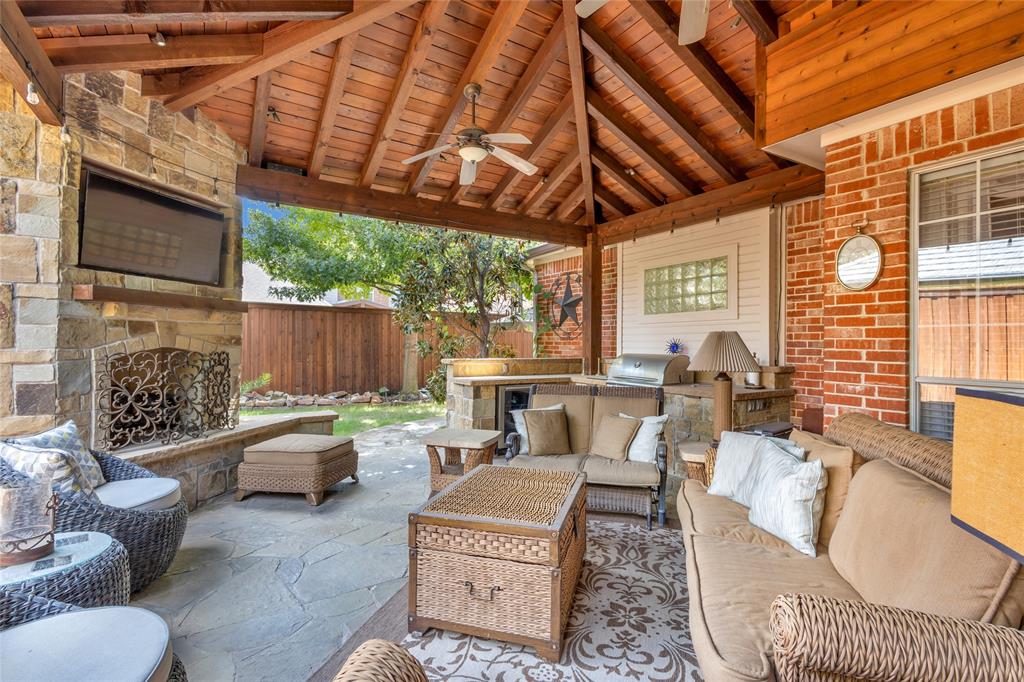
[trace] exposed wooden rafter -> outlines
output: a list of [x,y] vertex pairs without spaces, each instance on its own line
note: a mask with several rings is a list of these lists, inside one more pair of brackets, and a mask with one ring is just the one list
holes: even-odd
[[[555,62],[562,54],[565,48],[565,34],[556,23],[534,56],[526,70],[519,79],[515,87],[489,126],[490,132],[506,132],[521,113],[535,90]],[[471,185],[460,185],[455,183],[450,191],[447,200],[458,202]],[[481,166],[486,165],[490,159],[490,156],[482,162]],[[523,149],[517,149],[516,154],[520,153]],[[504,166],[499,160],[498,164]]]
[[263,34],[248,34],[200,35],[167,36],[166,45],[161,47],[152,43],[147,34],[45,39],[40,42],[55,67],[62,73],[101,71],[178,68],[199,65],[217,65],[238,63],[260,54],[263,46]]
[[338,40],[335,47],[335,53],[324,96],[317,128],[307,164],[307,175],[314,178],[319,178],[336,120],[341,98],[344,94],[346,80],[350,69],[357,36],[353,34]]
[[386,150],[388,142],[395,131],[431,46],[437,26],[447,11],[449,0],[436,0],[425,4],[416,27],[413,33],[394,86],[391,92],[369,150],[362,166],[358,183],[361,187],[369,187],[375,179]]
[[637,180],[634,174],[630,174],[625,167],[608,152],[595,145],[591,148],[592,160],[595,166],[609,175],[628,192],[637,198],[641,204],[649,208],[664,204],[664,197],[656,195],[648,188]]
[[630,205],[621,199],[605,186],[599,183],[595,183],[595,198],[600,205],[607,211],[612,213],[617,217],[623,217],[635,213]]
[[248,150],[249,150],[249,161],[250,165],[258,167],[262,165],[267,126],[269,94],[271,86],[272,72],[267,72],[257,76],[253,107],[253,112]]
[[[530,146],[521,151],[521,156],[531,162],[536,163],[543,152],[547,149],[558,134],[565,128],[573,114],[573,103],[571,97],[565,97],[547,119]],[[490,208],[501,208],[501,202],[518,184],[526,176],[509,168],[488,199],[485,205]]]
[[819,170],[805,166],[793,166],[720,188],[605,223],[598,228],[603,243],[608,244],[663,232],[712,219],[719,215],[731,215],[824,192],[824,174]]
[[593,189],[593,175],[591,166],[589,121],[587,116],[586,93],[586,76],[584,68],[580,26],[579,19],[575,12],[576,0],[562,0],[563,11],[562,18],[565,29],[567,52],[571,84],[571,93],[582,177],[581,185],[588,224],[593,225],[596,219]]
[[135,0],[18,0],[19,5],[31,26],[60,26],[143,23],[216,22],[239,20],[258,22],[263,21],[288,21],[332,19],[353,10],[353,0],[225,0],[146,0],[142,3]]
[[700,127],[687,115],[681,111],[679,107],[658,83],[645,71],[594,22],[593,18],[582,21],[584,46],[593,54],[650,109],[721,178],[728,184],[744,178],[744,174]]
[[474,207],[453,205],[449,203],[310,178],[289,173],[265,170],[239,164],[237,168],[236,191],[241,196],[263,201],[293,204],[306,207],[463,230],[476,231],[510,237],[571,245],[584,245],[587,231],[581,226],[514,215]]
[[753,0],[732,0],[733,7],[748,25],[758,40],[765,44],[770,44],[779,38],[778,21],[768,2]]
[[573,190],[561,203],[552,210],[550,217],[553,220],[562,221],[582,204],[584,204],[587,193],[587,188],[582,182],[573,189]]
[[357,32],[371,24],[413,4],[417,0],[363,0],[349,13],[336,19],[318,21],[288,22],[265,33],[262,54],[238,64],[227,65],[193,74],[187,72],[181,76],[179,89],[165,100],[164,106],[172,111],[178,111],[203,101],[214,95],[228,90],[262,73],[269,71],[328,43]]
[[647,23],[661,40],[686,66],[749,136],[754,137],[754,105],[700,42],[680,46],[676,28],[679,18],[663,0],[631,0],[632,7]]
[[522,200],[518,213],[525,215],[541,205],[576,169],[579,165],[580,157],[575,149],[572,153],[567,154],[556,164],[552,170],[540,179]]
[[39,103],[28,105],[42,122],[59,126],[63,121],[63,98],[62,79],[39,44],[34,33],[15,3],[0,2],[0,74],[10,82],[20,97],[26,98],[30,82],[36,90],[40,99]]
[[[436,131],[441,135],[435,139],[445,142],[454,131],[467,105],[467,101],[463,95],[464,88],[470,83],[484,83],[488,72],[492,68],[507,40],[528,5],[527,0],[506,0],[497,5],[489,23],[457,85],[452,91],[449,103],[440,120],[440,124]],[[421,191],[434,165],[439,160],[439,155],[433,155],[416,164],[407,185],[407,194],[416,195]]]

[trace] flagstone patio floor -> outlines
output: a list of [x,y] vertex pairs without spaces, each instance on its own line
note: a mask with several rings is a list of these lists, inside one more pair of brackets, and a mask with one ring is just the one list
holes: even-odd
[[175,652],[183,659],[191,682],[239,680],[306,680],[334,651],[404,584],[407,574],[407,513],[425,500],[429,489],[427,457],[418,439],[443,425],[443,417],[373,429],[354,437],[360,456],[358,485],[348,480],[334,486],[319,507],[310,507],[302,495],[257,494],[237,503],[229,492],[191,513],[183,544],[169,572],[132,600],[132,604],[157,612],[169,623]]

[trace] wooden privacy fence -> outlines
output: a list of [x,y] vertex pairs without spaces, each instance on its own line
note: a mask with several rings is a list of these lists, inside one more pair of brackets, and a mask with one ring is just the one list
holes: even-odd
[[[353,392],[374,391],[383,386],[395,392],[401,389],[405,339],[401,329],[394,321],[390,310],[265,303],[250,303],[244,318],[242,342],[242,380],[249,380],[269,372],[273,378],[268,388],[295,394],[323,394],[338,390]],[[513,347],[519,357],[532,357],[533,338],[531,329],[521,327],[498,332],[496,343]],[[417,358],[417,385],[422,387],[428,374],[439,365],[438,357]]]

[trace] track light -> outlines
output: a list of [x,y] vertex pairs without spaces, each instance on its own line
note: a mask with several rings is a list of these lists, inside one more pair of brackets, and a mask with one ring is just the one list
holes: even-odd
[[737,16],[731,23],[730,25],[730,29],[735,29],[739,27],[742,21],[742,17],[741,16]]
[[159,47],[164,47],[167,45],[167,41],[165,37],[161,32],[157,31],[151,38],[151,42],[155,45]]
[[27,84],[26,95],[26,100],[29,104],[34,106],[40,104],[40,98],[37,90],[34,83],[30,82]]

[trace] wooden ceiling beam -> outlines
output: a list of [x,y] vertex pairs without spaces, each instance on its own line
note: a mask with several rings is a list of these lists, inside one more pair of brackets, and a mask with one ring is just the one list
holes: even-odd
[[413,4],[417,0],[362,0],[351,12],[333,20],[291,22],[285,23],[264,34],[263,53],[238,64],[227,65],[193,74],[186,72],[181,77],[181,88],[167,98],[163,104],[171,111],[179,111],[232,88],[248,80],[306,54],[324,45],[359,31],[365,27]]
[[713,219],[720,215],[730,215],[822,193],[824,189],[824,174],[819,170],[806,166],[792,166],[661,206],[608,222],[597,228],[603,244],[608,244],[660,233]]
[[[514,89],[506,100],[490,125],[491,132],[506,132],[522,112],[533,93],[565,48],[565,35],[557,21],[534,56],[526,70],[518,80]],[[471,185],[461,185],[455,183],[449,193],[448,200],[458,202]],[[520,154],[526,148],[518,148],[515,153]],[[488,164],[490,156],[483,161],[482,166]],[[505,167],[502,162],[496,160],[495,164]],[[481,169],[478,169],[478,178]]]
[[582,204],[585,203],[587,190],[584,183],[580,183],[558,206],[554,208],[550,215],[550,219],[555,220],[562,221]]
[[269,96],[271,84],[272,72],[267,72],[257,76],[253,104],[249,146],[249,164],[258,168],[262,165],[264,148],[268,121],[268,110]]
[[631,0],[632,7],[651,28],[661,40],[685,65],[750,137],[754,136],[754,105],[700,42],[680,46],[676,27],[680,19],[664,0]]
[[645,138],[639,128],[629,122],[620,114],[595,91],[588,89],[587,94],[588,113],[610,131],[634,153],[635,153],[676,190],[685,195],[698,194],[704,190],[701,185],[688,177],[684,171],[663,152],[659,148],[657,142]]
[[389,142],[396,129],[433,41],[436,29],[447,10],[450,0],[435,0],[425,4],[412,36],[397,77],[361,170],[358,184],[363,187],[371,186],[378,172]]
[[653,193],[636,179],[635,175],[631,175],[622,164],[612,157],[612,155],[605,150],[595,145],[591,149],[592,160],[595,166],[609,175],[621,186],[640,201],[645,207],[650,208],[664,204],[664,197],[658,196]]
[[[505,44],[528,5],[528,0],[503,0],[495,9],[490,21],[457,85],[453,88],[449,103],[440,120],[440,125],[437,131],[440,135],[435,139],[440,145],[452,135],[468,103],[463,94],[464,88],[470,83],[484,84],[488,73],[493,66]],[[440,155],[432,155],[414,165],[407,186],[407,193],[415,196],[421,191],[434,165],[438,160]]]
[[578,150],[564,156],[547,175],[543,176],[525,196],[519,207],[519,213],[524,216],[540,205],[569,177],[579,164]]
[[588,225],[594,225],[596,218],[593,190],[593,176],[591,163],[589,120],[587,116],[586,93],[587,88],[579,18],[575,12],[576,0],[562,0],[563,11],[562,16],[565,34],[571,84],[571,90],[577,139],[578,150],[582,172],[582,189]]
[[130,0],[18,0],[18,4],[30,25],[36,27],[143,23],[148,24],[190,22],[218,22],[240,20],[257,22],[262,21],[288,21],[333,19],[353,10],[353,0],[231,0],[148,0],[141,2]]
[[732,183],[746,176],[715,143],[688,115],[684,114],[658,83],[652,78],[590,18],[582,22],[584,46],[593,54],[650,109],[725,182]]
[[604,209],[613,213],[618,217],[622,217],[633,214],[635,212],[629,204],[621,199],[605,186],[599,183],[595,183],[595,197],[598,202]]
[[0,2],[0,63],[0,74],[11,83],[19,96],[26,99],[30,82],[39,96],[39,104],[27,104],[41,122],[59,126],[63,121],[63,97],[62,78],[50,61],[18,5],[12,2]]
[[263,34],[247,34],[197,35],[167,36],[164,47],[153,44],[147,35],[130,36],[143,39],[139,42],[114,44],[107,40],[108,36],[99,36],[95,38],[76,38],[73,44],[67,44],[67,39],[58,38],[40,41],[52,63],[60,73],[176,68],[200,65],[218,65],[239,63],[260,54],[263,46]]
[[779,38],[778,20],[768,2],[753,0],[732,0],[733,7],[748,25],[758,40],[767,45]]
[[318,124],[307,162],[307,176],[319,179],[330,142],[351,64],[357,35],[351,34],[338,40],[336,44],[334,57],[321,107]]
[[237,165],[236,190],[239,195],[260,201],[277,202],[330,211],[338,211],[367,216],[490,234],[514,238],[581,246],[586,242],[586,228],[581,226],[514,215],[475,207],[455,205],[449,203],[315,179],[289,173],[260,169],[244,165]]
[[[535,137],[532,144],[522,151],[522,157],[535,164],[541,155],[550,145],[557,136],[567,125],[573,114],[573,102],[571,97],[564,97],[549,116]],[[487,208],[499,208],[502,201],[518,184],[526,176],[512,169],[508,169],[485,203]]]

